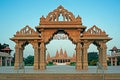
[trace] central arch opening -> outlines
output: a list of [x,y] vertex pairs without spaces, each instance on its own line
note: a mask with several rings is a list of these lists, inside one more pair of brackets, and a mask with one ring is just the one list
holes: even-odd
[[51,65],[69,65],[74,62],[75,64],[76,60],[75,55],[76,55],[75,46],[76,48],[75,44],[73,44],[71,40],[70,40],[68,36],[70,35],[68,34],[63,30],[58,30],[57,32],[53,34],[53,36],[50,40],[48,44],[47,42],[46,48],[47,48],[46,52],[47,56],[46,57],[46,61],[48,66]]

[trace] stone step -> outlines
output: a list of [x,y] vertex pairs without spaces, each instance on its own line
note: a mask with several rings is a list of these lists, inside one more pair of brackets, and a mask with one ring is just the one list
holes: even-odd
[[18,74],[0,74],[0,80],[9,80],[7,79],[12,80],[120,80],[120,74],[106,74],[105,73],[104,78],[102,74],[31,74],[33,73],[29,74],[20,73]]

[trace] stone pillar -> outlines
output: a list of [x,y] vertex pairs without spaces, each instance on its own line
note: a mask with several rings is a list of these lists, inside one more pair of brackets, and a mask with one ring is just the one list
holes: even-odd
[[5,57],[5,66],[7,66],[7,65],[8,61],[7,63],[8,59],[9,58]]
[[102,57],[102,63],[101,63],[105,70],[107,69],[107,63],[106,50],[107,48],[105,43],[102,43],[101,50],[102,55],[101,53]]
[[45,70],[46,68],[46,63],[45,58],[46,60],[45,56],[46,58],[45,53],[45,43],[43,42],[41,42],[40,47],[40,70]]
[[20,59],[19,58],[20,64],[19,68],[21,66],[22,69],[23,61],[23,52],[24,48],[22,47],[20,48],[19,49],[19,53],[20,51],[19,55]]
[[99,58],[98,56],[99,60],[98,60],[101,64],[102,62],[102,57],[101,48],[99,47],[97,48],[99,53]]
[[12,58],[10,56],[9,62],[9,66],[11,66],[11,62]]
[[87,52],[88,46],[87,47],[86,43],[84,43],[83,50],[83,70],[88,70],[88,56]]
[[20,48],[18,44],[16,44],[15,49],[15,60],[14,69],[18,69],[20,64]]
[[115,57],[115,66],[117,66],[117,57]]
[[81,50],[81,45],[79,41],[76,46],[76,70],[82,70],[82,66],[81,57],[82,57]]
[[0,66],[2,66],[2,55],[0,58]]
[[110,60],[111,58],[111,66],[113,66],[113,58],[111,56]]
[[37,44],[34,46],[34,69],[37,70],[39,69],[39,56],[40,52],[39,54],[39,48]]

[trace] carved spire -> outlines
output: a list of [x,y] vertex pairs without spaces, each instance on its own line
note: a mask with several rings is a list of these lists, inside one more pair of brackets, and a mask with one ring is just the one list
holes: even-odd
[[40,24],[40,23],[45,21],[45,17],[42,15],[41,19],[40,17],[40,21],[39,26]]
[[59,57],[59,53],[57,49],[55,57]]
[[81,20],[81,17],[78,15],[76,19],[79,20]]
[[66,49],[64,52],[64,56],[65,58],[68,57],[67,54]]
[[73,57],[74,58],[76,58],[76,54],[74,52]]
[[60,51],[60,55],[62,58],[63,54],[63,51],[61,47]]
[[76,19],[76,21],[81,23],[82,26],[82,21],[80,16],[78,15]]
[[61,5],[56,8],[58,9],[63,9],[65,8]]
[[50,58],[50,53],[48,51],[47,58],[48,62],[49,61],[51,57]]

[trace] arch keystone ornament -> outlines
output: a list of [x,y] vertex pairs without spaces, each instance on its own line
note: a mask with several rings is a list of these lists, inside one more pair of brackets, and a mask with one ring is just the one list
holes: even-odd
[[76,49],[76,70],[88,70],[88,69],[87,50],[90,44],[92,43],[96,45],[99,52],[99,61],[105,69],[107,69],[106,52],[107,47],[106,43],[113,38],[108,37],[108,35],[103,31],[95,25],[86,31],[85,32],[86,26],[82,25],[82,19],[79,15],[76,17],[74,16],[72,12],[69,11],[62,6],[61,5],[57,7],[58,8],[52,11],[53,12],[48,13],[47,17],[42,16],[40,19],[40,21],[39,25],[34,28],[37,30],[35,30],[28,26],[28,25],[24,27],[24,28],[19,31],[17,31],[15,35],[11,38],[9,39],[16,43],[15,48],[15,64],[14,68],[17,69],[19,68],[19,66],[23,61],[23,50],[25,49],[24,47],[28,44],[32,44],[34,51],[34,69],[36,70],[40,69],[41,70],[45,70],[46,68],[46,44],[48,44],[49,43],[52,38],[53,40],[54,35],[62,31],[64,33],[68,35],[68,39],[70,39],[76,46],[75,51]]

